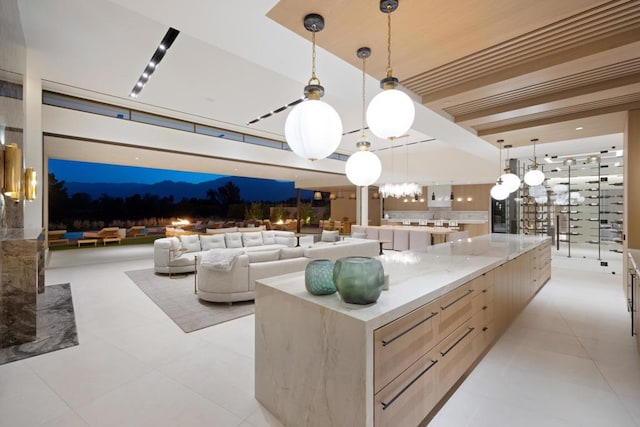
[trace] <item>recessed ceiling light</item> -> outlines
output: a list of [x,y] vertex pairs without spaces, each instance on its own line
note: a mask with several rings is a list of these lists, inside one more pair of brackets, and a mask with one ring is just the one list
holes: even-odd
[[585,128],[581,126],[575,128],[576,131],[582,130]]

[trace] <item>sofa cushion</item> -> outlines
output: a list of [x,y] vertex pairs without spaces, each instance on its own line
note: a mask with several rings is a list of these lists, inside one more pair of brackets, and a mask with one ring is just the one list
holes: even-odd
[[335,242],[339,240],[339,231],[333,231],[323,230],[321,236],[321,242]]
[[201,242],[202,250],[206,250],[220,248],[226,248],[225,239],[224,234],[216,234],[212,235],[201,235],[200,238]]
[[[288,237],[284,237],[276,236],[275,241],[276,239],[276,244],[281,245],[288,246],[295,246],[295,242],[295,237],[292,238]],[[294,244],[292,245],[291,244],[291,239],[293,239],[294,240]]]
[[184,252],[197,252],[201,251],[201,247],[199,237],[196,233],[196,235],[182,235],[178,238],[180,238],[181,245]]
[[280,253],[280,249],[274,249],[276,250],[260,251],[248,252],[249,260],[250,263],[254,263],[270,261],[275,261],[279,259]]
[[180,249],[181,245],[181,244],[180,240],[176,237],[175,236],[167,238],[170,243],[170,249],[175,251],[176,250]]
[[242,233],[236,232],[234,233],[226,233],[225,236],[225,243],[227,248],[241,248],[243,247],[242,242]]
[[262,231],[263,244],[267,245],[268,244],[276,244],[276,238],[275,231]]
[[255,232],[248,232],[242,233],[242,242],[244,247],[261,246],[263,245],[263,240],[262,233],[259,231]]
[[287,259],[300,257],[304,256],[304,247],[295,247],[291,248],[287,247],[288,248],[284,248],[280,249],[280,259]]
[[227,228],[223,228],[211,229],[207,228],[206,231],[207,234],[216,234],[233,233],[238,231],[237,227],[225,227]]

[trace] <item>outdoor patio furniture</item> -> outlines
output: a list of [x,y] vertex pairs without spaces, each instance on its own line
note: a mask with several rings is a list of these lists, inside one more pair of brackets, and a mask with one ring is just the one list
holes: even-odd
[[47,236],[48,244],[49,246],[57,244],[67,244],[69,243],[69,239],[63,237],[67,232],[67,230],[50,230],[47,232]]
[[133,226],[127,230],[126,233],[126,237],[138,237],[138,236],[146,234],[145,231],[145,226]]
[[118,234],[119,227],[106,227],[97,232],[84,232],[82,238],[83,239],[78,240],[78,246],[80,246],[81,240],[88,240],[93,239],[102,240],[104,245],[107,242],[111,242],[116,241],[120,242],[121,238]]

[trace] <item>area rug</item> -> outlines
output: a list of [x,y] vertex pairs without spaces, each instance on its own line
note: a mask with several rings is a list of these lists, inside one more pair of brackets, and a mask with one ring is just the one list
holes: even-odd
[[126,272],[130,279],[163,311],[186,333],[249,315],[254,314],[255,308],[253,301],[235,302],[231,305],[224,303],[214,303],[200,300],[194,292],[194,275],[190,274],[180,277],[169,278],[168,275],[160,275],[155,273],[153,268]]
[[78,338],[70,283],[46,286],[44,293],[37,295],[37,302],[36,341],[0,349],[0,365],[73,346],[78,345]]

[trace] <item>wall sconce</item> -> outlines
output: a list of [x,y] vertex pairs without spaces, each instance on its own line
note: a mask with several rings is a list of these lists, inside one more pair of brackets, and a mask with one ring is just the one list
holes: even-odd
[[463,198],[461,197],[459,197],[455,200],[458,202],[462,202],[463,200]]
[[467,202],[470,202],[474,199],[472,197],[467,197]]
[[4,150],[4,182],[3,189],[4,195],[17,202],[21,199],[21,186],[23,177],[22,172],[22,156],[21,149],[14,143],[13,143],[6,146]]
[[329,196],[329,199],[332,200],[336,200],[336,198],[337,198],[335,193],[331,192]]
[[0,187],[5,196],[18,203],[24,194],[25,199],[31,201],[36,198],[37,182],[35,169],[31,168],[27,168],[23,174],[22,165],[22,151],[15,142],[5,146],[3,150],[0,150],[0,165],[3,166],[3,170],[0,174]]
[[29,201],[33,201],[36,197],[37,185],[37,179],[36,172],[33,168],[29,167],[30,168],[26,168],[24,175],[24,192],[25,200]]
[[372,199],[376,199],[376,200],[380,198],[380,196],[379,192],[376,191],[372,193]]
[[316,191],[315,193],[314,191],[313,199],[316,200],[322,200],[322,193],[320,191]]
[[356,194],[354,193],[350,193],[349,195],[349,199],[354,200],[356,199]]

